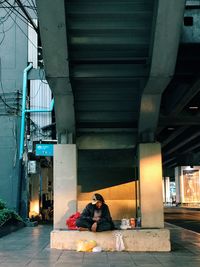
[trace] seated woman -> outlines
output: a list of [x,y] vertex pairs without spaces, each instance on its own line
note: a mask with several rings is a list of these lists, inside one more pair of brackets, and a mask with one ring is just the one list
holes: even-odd
[[100,194],[96,193],[95,193],[92,199],[92,203],[89,203],[85,208],[82,213],[80,218],[76,220],[76,225],[80,231],[86,231],[99,232],[103,231],[112,230],[114,229],[114,225],[112,220],[108,206],[105,203],[104,199]]

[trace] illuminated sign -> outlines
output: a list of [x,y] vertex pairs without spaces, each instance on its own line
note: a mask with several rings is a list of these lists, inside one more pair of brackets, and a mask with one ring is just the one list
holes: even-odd
[[36,144],[36,156],[53,156],[53,144]]

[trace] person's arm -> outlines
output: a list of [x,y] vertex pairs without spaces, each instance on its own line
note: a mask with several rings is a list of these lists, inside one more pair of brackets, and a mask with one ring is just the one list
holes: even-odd
[[83,218],[91,219],[92,217],[90,205],[89,203],[84,209],[82,213],[81,214],[81,218],[82,218],[85,219]]
[[105,204],[104,205],[104,206],[102,210],[102,214],[100,219],[99,222],[104,222],[105,221],[112,222],[112,220],[108,206]]

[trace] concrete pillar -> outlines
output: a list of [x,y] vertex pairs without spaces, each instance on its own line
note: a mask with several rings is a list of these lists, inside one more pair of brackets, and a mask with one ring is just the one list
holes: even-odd
[[141,213],[142,227],[153,228],[164,228],[163,200],[162,191],[162,175],[161,152],[161,147],[159,143],[144,143],[139,145],[139,168],[140,190],[140,201]]
[[169,203],[171,202],[170,193],[170,177],[165,177],[165,184],[166,198],[166,202]]
[[181,175],[181,167],[179,166],[175,168],[175,175],[176,191],[176,203],[181,203],[182,201],[182,190]]
[[162,187],[163,199],[163,203],[166,203],[166,199],[165,186],[165,177],[163,177],[162,180]]
[[170,203],[171,202],[170,193],[170,177],[164,177],[163,180],[163,199],[164,201],[162,202],[166,203]]
[[77,208],[77,156],[76,145],[72,144],[60,144],[54,146],[54,229],[66,229],[66,219],[71,215],[76,212]]

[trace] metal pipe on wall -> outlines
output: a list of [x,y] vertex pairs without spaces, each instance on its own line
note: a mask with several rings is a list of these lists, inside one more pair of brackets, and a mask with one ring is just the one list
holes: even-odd
[[24,146],[24,142],[25,126],[25,115],[26,113],[43,112],[51,112],[53,111],[54,103],[54,99],[52,99],[51,104],[49,109],[31,109],[27,110],[26,108],[26,104],[27,86],[27,74],[29,70],[33,67],[32,63],[30,63],[29,66],[24,69],[23,78],[23,87],[22,104],[22,116],[21,123],[20,140],[20,146],[19,159],[22,159],[23,155]]

